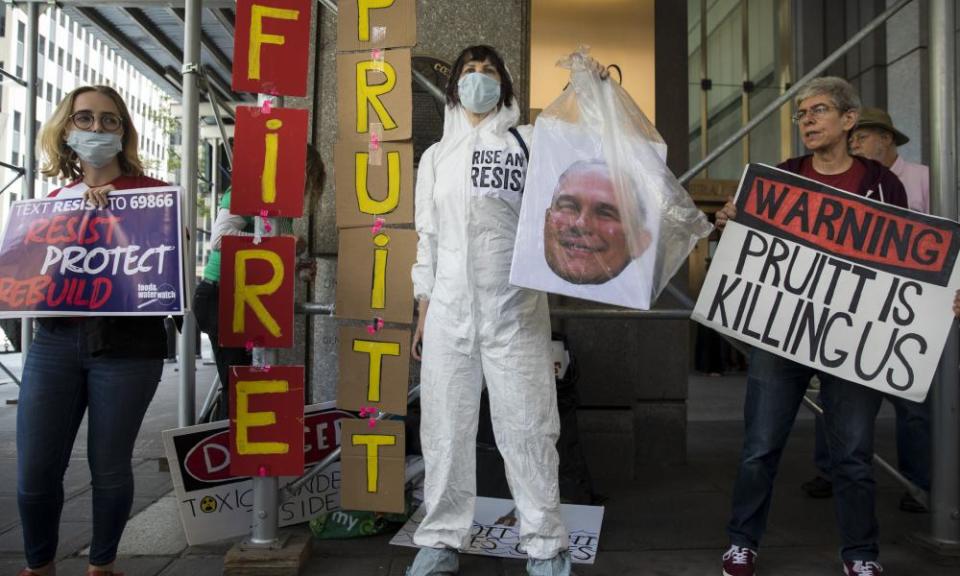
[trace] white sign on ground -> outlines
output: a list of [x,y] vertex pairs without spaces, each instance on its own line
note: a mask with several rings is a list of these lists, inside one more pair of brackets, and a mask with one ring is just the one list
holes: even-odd
[[[519,549],[519,523],[513,501],[504,499],[477,497],[474,522],[468,546],[460,552],[472,554],[511,559],[526,559],[526,554]],[[569,533],[569,550],[572,562],[579,564],[593,564],[596,558],[604,510],[602,506],[562,505],[562,516]],[[413,542],[414,533],[425,515],[425,508],[421,506],[389,543],[393,545],[417,547]]]
[[[252,480],[248,477],[230,477],[229,429],[227,421],[213,423],[163,431],[163,438],[182,524],[189,545],[197,545],[247,535],[251,532],[253,499]],[[338,460],[309,481],[292,499],[280,503],[278,511],[280,527],[301,523],[340,508],[340,464]],[[305,407],[305,463],[308,468],[340,446],[340,418],[356,416],[335,408],[334,401]],[[280,487],[296,478],[280,477]]]

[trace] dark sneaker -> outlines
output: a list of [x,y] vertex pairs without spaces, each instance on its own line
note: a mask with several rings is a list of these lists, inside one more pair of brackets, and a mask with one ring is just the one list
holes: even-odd
[[854,561],[844,561],[844,572],[845,576],[878,576],[883,572],[883,568],[878,562],[872,561],[865,561],[858,560]]
[[915,498],[908,492],[904,492],[900,499],[899,506],[902,511],[913,513],[924,513],[929,512],[928,508]]
[[755,567],[757,552],[749,548],[732,545],[723,556],[723,576],[754,576],[756,572]]
[[812,479],[803,483],[801,487],[808,497],[819,499],[831,498],[833,494],[831,481],[819,475]]

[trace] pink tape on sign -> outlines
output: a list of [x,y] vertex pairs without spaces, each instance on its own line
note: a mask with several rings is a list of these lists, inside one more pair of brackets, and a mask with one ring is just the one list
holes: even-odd
[[374,151],[378,150],[380,147],[380,137],[376,132],[371,132],[370,139],[370,143],[369,148]]
[[375,235],[379,233],[385,223],[385,219],[381,217],[376,217],[375,222],[371,228],[371,233]]
[[264,114],[270,114],[272,107],[272,98],[268,98],[263,101],[261,108],[261,112]]
[[372,416],[368,421],[368,426],[369,428],[373,428],[375,427],[377,422],[376,418],[372,418]]
[[247,352],[251,352],[253,350],[254,346],[254,341],[252,340],[247,340],[245,344],[245,348]]
[[258,470],[258,476],[263,477],[267,476],[267,468],[265,465],[261,465]]

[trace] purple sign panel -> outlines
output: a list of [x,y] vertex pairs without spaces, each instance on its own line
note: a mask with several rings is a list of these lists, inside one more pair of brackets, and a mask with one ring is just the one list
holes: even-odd
[[109,197],[110,205],[103,209],[89,208],[82,198],[55,198],[12,202],[0,246],[0,316],[163,315],[183,313],[184,304],[181,248],[180,193],[176,186],[112,192]]

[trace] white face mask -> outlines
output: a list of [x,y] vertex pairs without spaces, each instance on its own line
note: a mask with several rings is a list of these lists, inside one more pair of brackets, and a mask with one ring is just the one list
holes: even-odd
[[105,166],[122,151],[121,137],[119,134],[90,132],[79,130],[72,130],[67,137],[67,145],[76,152],[81,161],[98,168]]
[[498,81],[483,73],[473,72],[461,77],[458,83],[458,91],[460,102],[467,110],[477,114],[485,114],[494,108],[500,100],[501,92],[501,86]]

